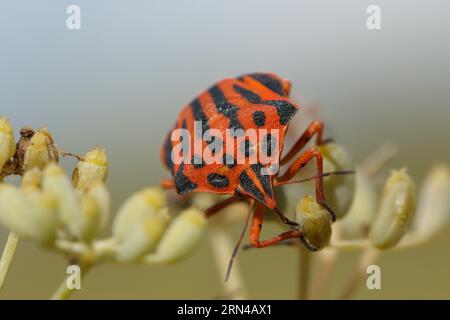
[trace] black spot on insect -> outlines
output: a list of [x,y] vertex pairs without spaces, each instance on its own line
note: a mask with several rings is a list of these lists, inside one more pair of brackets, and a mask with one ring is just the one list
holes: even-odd
[[264,197],[262,193],[259,190],[245,171],[239,176],[240,185],[244,191],[245,191],[249,194],[253,195],[255,199],[259,200],[260,202],[264,202]]
[[250,157],[253,153],[253,146],[249,139],[248,138],[243,141],[242,142],[240,148],[241,152],[244,153],[245,157]]
[[262,100],[260,96],[254,92],[236,84],[234,84],[233,87],[234,90],[248,101],[251,103],[257,104],[261,102],[261,100]]
[[223,164],[227,166],[230,169],[234,168],[237,164],[235,159],[232,155],[226,154],[224,154],[223,157]]
[[196,189],[198,185],[190,180],[187,176],[184,175],[184,164],[182,163],[179,168],[178,172],[175,176],[175,181],[177,193],[181,195],[184,195]]
[[260,73],[256,73],[248,75],[252,78],[256,80],[262,84],[269,89],[281,96],[285,96],[285,93],[280,82],[280,81],[269,75]]
[[266,156],[271,157],[273,152],[277,146],[277,143],[276,138],[269,133],[263,138],[262,149]]
[[264,104],[269,105],[275,107],[279,116],[280,122],[281,125],[285,125],[293,118],[297,111],[297,108],[293,105],[287,101],[283,100],[266,100],[261,103]]
[[229,128],[234,130],[243,129],[243,127],[238,118],[238,107],[230,103],[229,103],[221,89],[216,85],[215,85],[208,90],[212,98],[217,109],[218,113],[222,114],[228,118],[230,122]]
[[257,127],[263,127],[266,123],[266,117],[264,113],[265,112],[259,111],[255,111],[252,115],[252,116],[254,122]]
[[197,155],[194,155],[192,158],[191,163],[194,167],[195,169],[199,169],[204,167],[205,163],[204,164],[203,158]]
[[215,188],[220,189],[226,188],[230,183],[229,178],[223,175],[222,175],[215,173],[210,173],[207,178],[209,184]]

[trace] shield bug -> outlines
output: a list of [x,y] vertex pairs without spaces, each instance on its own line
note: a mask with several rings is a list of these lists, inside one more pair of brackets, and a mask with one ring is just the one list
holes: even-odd
[[[182,109],[176,122],[166,138],[161,151],[162,162],[171,170],[172,179],[162,181],[164,188],[175,188],[178,194],[183,195],[193,192],[206,192],[230,196],[207,210],[205,215],[209,216],[218,212],[225,207],[244,198],[250,201],[250,210],[246,224],[246,228],[254,211],[250,226],[250,245],[257,248],[267,247],[288,239],[298,238],[304,241],[303,234],[297,223],[289,220],[277,206],[277,200],[274,195],[274,188],[292,182],[293,177],[311,160],[316,160],[315,193],[316,201],[326,209],[334,222],[335,215],[332,209],[326,204],[323,188],[323,160],[318,148],[302,149],[315,136],[317,145],[323,144],[323,122],[313,121],[288,152],[282,154],[285,136],[290,121],[299,109],[298,105],[289,99],[291,83],[274,74],[266,73],[253,73],[234,78],[224,79],[203,92]],[[295,227],[268,240],[260,240],[265,208],[273,209],[283,222]],[[289,164],[284,174],[279,174],[279,165]],[[310,251],[317,249],[309,246]],[[261,155],[266,156],[263,162]]]

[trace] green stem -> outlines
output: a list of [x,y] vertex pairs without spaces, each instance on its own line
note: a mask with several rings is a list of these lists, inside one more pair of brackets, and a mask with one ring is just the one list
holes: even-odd
[[227,267],[233,251],[233,244],[230,238],[228,231],[221,227],[217,226],[212,226],[209,234],[217,269],[219,274],[224,293],[224,298],[235,300],[240,300],[247,299],[247,290],[243,281],[242,276],[237,259],[235,260],[233,269],[228,280],[229,281],[224,281],[224,277],[227,272]]
[[300,256],[299,277],[299,299],[302,300],[307,300],[309,296],[309,286],[311,266],[311,254],[306,248],[302,247],[300,247],[300,251],[299,258]]
[[355,240],[334,240],[330,242],[329,247],[332,248],[342,250],[358,250],[371,248],[371,244],[369,240],[365,239],[357,239]]
[[[68,300],[73,294],[78,289],[72,289],[68,288],[67,284],[67,280],[65,277],[57,289],[53,294],[51,298],[51,300]],[[84,278],[85,274],[90,270],[90,267],[80,265],[80,277],[81,277],[80,281]]]
[[341,300],[346,300],[350,299],[361,285],[361,283],[366,275],[366,271],[368,266],[372,265],[378,258],[381,252],[374,248],[368,248],[362,252],[359,258],[357,267],[347,285],[344,289],[340,297]]
[[19,241],[19,237],[14,232],[10,232],[0,260],[0,291],[3,286],[6,277],[10,267],[13,258]]
[[325,248],[324,250],[315,254],[315,258],[317,259],[317,267],[315,267],[315,273],[310,290],[310,299],[316,300],[323,299],[327,297],[329,285],[338,256],[338,250],[334,248]]

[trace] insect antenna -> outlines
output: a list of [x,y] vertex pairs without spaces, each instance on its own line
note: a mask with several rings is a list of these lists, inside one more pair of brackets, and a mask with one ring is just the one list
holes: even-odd
[[244,227],[238,240],[233,250],[232,255],[228,264],[228,265],[225,277],[225,282],[227,282],[231,273],[235,257],[236,257],[240,247],[242,241],[244,237],[249,224],[251,214],[253,210],[254,203],[253,199],[250,203],[249,213],[248,214],[245,222]]
[[319,177],[326,177],[340,175],[346,175],[353,174],[357,173],[353,170],[344,170],[340,171],[334,171],[321,174],[323,175],[318,176],[314,176],[302,179],[296,180],[291,180],[283,182],[279,182],[275,185],[280,186],[284,185],[293,184],[302,183],[317,179]]

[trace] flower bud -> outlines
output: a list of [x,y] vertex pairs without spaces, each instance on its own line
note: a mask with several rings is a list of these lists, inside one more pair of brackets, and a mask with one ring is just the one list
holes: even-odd
[[109,193],[105,185],[101,182],[97,182],[90,186],[86,192],[89,196],[94,198],[96,201],[100,211],[100,219],[98,228],[98,232],[104,231],[107,226],[109,222],[110,215],[111,209],[111,198]]
[[46,129],[40,129],[33,135],[27,148],[25,152],[24,159],[23,167],[25,171],[35,167],[42,169],[50,162],[58,162],[59,160],[58,152],[51,135]]
[[72,236],[79,236],[79,227],[81,216],[81,206],[79,200],[79,196],[73,188],[63,169],[56,164],[49,164],[45,169],[43,174],[42,189],[50,194],[54,195],[57,200],[58,206],[58,216],[61,223]]
[[26,193],[39,192],[41,187],[42,177],[42,172],[41,170],[37,168],[32,168],[34,169],[29,170],[23,175],[21,183],[21,190],[22,190]]
[[191,254],[194,249],[197,248],[200,241],[205,233],[207,224],[207,220],[202,211],[195,208],[190,208],[181,212],[179,216],[171,223],[164,234],[155,251],[155,253],[149,255],[144,259],[148,263],[173,263],[181,260]]
[[201,210],[205,210],[214,205],[218,202],[224,199],[223,197],[219,195],[215,195],[211,193],[194,193],[192,196],[192,202],[193,206],[194,206]]
[[148,188],[133,195],[128,199],[124,203],[119,210],[115,219],[113,227],[113,232],[114,236],[121,240],[125,238],[137,222],[140,223],[146,216],[158,215],[161,210],[165,211],[166,203],[166,198],[164,192],[159,188]]
[[157,188],[148,188],[130,197],[121,207],[114,222],[113,229],[113,235],[117,238],[119,246],[117,256],[118,260],[131,262],[137,260],[154,249],[165,229],[170,218],[166,206],[166,200],[165,195],[161,189]]
[[401,245],[405,244],[415,244],[422,241],[426,241],[437,234],[448,225],[450,217],[450,169],[445,165],[438,165],[433,168],[426,178],[420,191],[417,212],[412,223],[411,230],[407,235]]
[[56,238],[58,222],[57,209],[58,204],[56,198],[51,194],[43,192],[32,192],[26,195],[33,203],[34,209],[30,217],[30,222],[33,226],[33,231],[32,238],[39,242],[41,245],[48,246],[52,246]]
[[163,209],[156,212],[142,216],[140,221],[133,224],[130,230],[119,243],[117,254],[117,259],[120,261],[125,261],[130,262],[137,261],[145,255],[153,250],[159,241],[166,227],[169,220],[168,209]]
[[88,194],[81,197],[81,215],[79,219],[77,219],[76,224],[73,229],[76,236],[84,242],[89,243],[95,238],[99,229],[100,219],[100,208],[95,198]]
[[33,233],[33,226],[30,222],[30,217],[33,210],[33,203],[17,188],[11,185],[5,184],[0,184],[0,220],[7,228],[16,233],[21,237],[29,238]]
[[43,193],[37,192],[26,194],[12,185],[0,185],[0,220],[6,227],[15,232],[20,236],[24,238],[31,238],[46,246],[50,245],[54,242],[56,235],[57,220],[56,215],[56,201],[51,195]]
[[56,198],[47,192],[41,191],[41,186],[43,174],[41,170],[36,167],[27,171],[26,171],[22,178],[20,190],[33,202],[34,208],[33,212],[30,218],[30,222],[33,224],[35,232],[33,237],[44,246],[51,246],[54,242],[56,238],[56,233],[58,221],[57,212],[57,202]]
[[340,230],[342,238],[349,239],[356,239],[367,238],[370,226],[377,212],[378,200],[378,193],[375,186],[370,178],[361,170],[356,170],[356,185],[354,199],[348,214],[340,221]]
[[10,121],[4,118],[0,118],[0,172],[1,174],[4,164],[12,158],[15,153],[16,149],[13,131]]
[[[337,219],[343,218],[348,212],[353,201],[355,186],[355,179],[354,174],[346,174],[342,175],[332,175],[323,179],[325,197],[328,204],[334,211],[336,214]],[[331,172],[352,170],[353,165],[349,155],[342,147],[334,143],[327,143],[317,147],[323,156],[324,161],[323,168],[323,173]]]
[[318,204],[314,198],[306,194],[297,204],[296,213],[296,220],[299,225],[300,229],[304,234],[304,238],[308,245],[319,250],[326,246],[330,240],[332,232],[331,225],[332,222],[329,214],[322,206]]
[[379,249],[386,249],[394,247],[401,239],[407,231],[414,214],[415,208],[415,184],[407,173],[405,168],[397,171],[393,171],[385,184],[378,213],[373,222],[369,235],[369,239],[372,244]]
[[72,180],[74,187],[78,190],[83,191],[87,189],[90,185],[96,182],[105,182],[108,170],[108,161],[105,149],[96,148],[86,154],[83,160],[78,163],[73,173]]
[[110,205],[110,199],[109,194],[102,182],[99,182],[94,185],[85,193],[81,195],[81,216],[76,222],[73,231],[78,238],[87,243],[91,243],[98,234],[107,223],[109,215]]

